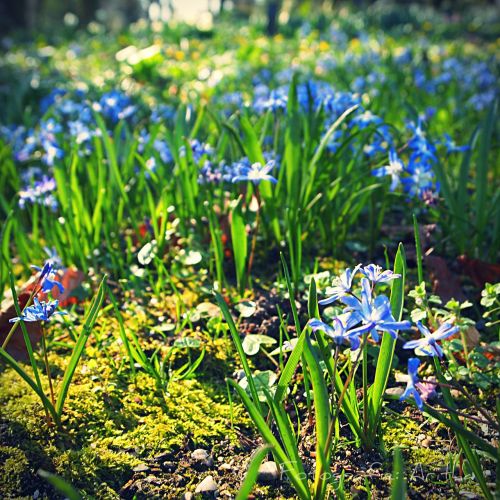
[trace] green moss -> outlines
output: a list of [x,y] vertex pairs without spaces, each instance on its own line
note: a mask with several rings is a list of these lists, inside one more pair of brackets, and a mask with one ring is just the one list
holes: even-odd
[[0,493],[3,498],[27,494],[24,487],[29,482],[29,463],[25,454],[22,450],[9,446],[0,446],[0,463],[3,465],[0,468]]
[[413,464],[421,466],[428,466],[434,468],[448,465],[448,455],[442,453],[439,449],[423,446],[419,439],[419,437],[423,432],[418,423],[411,417],[407,416],[403,413],[402,417],[395,419],[388,419],[382,424],[384,435],[384,441],[386,448],[391,449],[398,446],[404,449],[406,458],[409,464]]
[[[131,468],[138,463],[137,459],[124,453],[120,453],[111,451],[104,446],[92,446],[77,450],[70,450],[63,452],[54,458],[54,465],[56,473],[67,480],[77,488],[86,492],[90,492],[97,497],[100,490],[109,490],[109,492],[117,492],[130,475]],[[111,497],[105,498],[119,498],[116,493]]]
[[[164,451],[173,451],[189,440],[194,446],[212,446],[218,440],[237,442],[237,434],[231,430],[231,416],[236,424],[247,425],[248,421],[242,408],[237,405],[231,407],[225,397],[226,392],[225,383],[218,384],[211,379],[207,381],[189,380],[171,382],[166,395],[157,392],[153,379],[140,371],[134,381],[126,371],[120,375],[111,369],[109,362],[95,346],[88,346],[86,358],[81,362],[69,391],[63,418],[63,429],[58,432],[46,423],[43,408],[37,397],[13,370],[7,369],[0,373],[0,402],[4,424],[0,433],[0,443],[5,463],[0,489],[0,498],[33,493],[35,485],[42,485],[51,497],[50,489],[35,473],[41,467],[61,476],[86,494],[98,498],[117,498],[119,490],[132,475],[132,468],[147,458]],[[52,353],[49,360],[56,370],[63,370],[69,357]],[[46,379],[42,376],[42,383],[46,384]]]

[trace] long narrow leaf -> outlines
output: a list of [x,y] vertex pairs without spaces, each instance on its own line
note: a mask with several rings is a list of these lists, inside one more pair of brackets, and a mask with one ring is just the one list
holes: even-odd
[[214,292],[218,304],[229,327],[233,342],[236,348],[246,376],[254,403],[262,415],[262,409],[259,400],[258,394],[248,362],[239,334],[228,307],[223,297],[218,292]]
[[[384,333],[381,344],[376,370],[374,382],[369,394],[369,411],[370,431],[371,439],[373,439],[377,431],[383,399],[388,380],[393,358],[395,346],[395,340],[388,333]],[[392,313],[396,321],[400,321],[402,316],[404,300],[404,289],[407,269],[404,248],[400,242],[395,259],[394,266],[394,272],[401,275],[401,277],[392,281],[390,301]]]
[[406,482],[404,472],[404,464],[401,450],[399,447],[394,450],[393,473],[391,491],[391,500],[404,500],[406,497]]
[[244,390],[234,380],[228,380],[229,384],[236,390],[248,412],[252,420],[256,426],[265,442],[269,444],[273,449],[273,453],[280,465],[284,468],[298,495],[301,499],[308,500],[311,498],[307,483],[307,478],[303,477],[299,475],[285,452],[269,427],[265,421],[257,407],[252,402]]
[[251,493],[253,487],[257,479],[260,466],[263,460],[266,456],[272,449],[270,445],[266,445],[258,448],[253,454],[251,460],[244,478],[239,491],[236,497],[236,500],[247,500]]
[[62,414],[63,408],[72,379],[78,363],[85,347],[88,338],[97,319],[97,316],[103,302],[105,294],[105,287],[107,276],[104,276],[101,282],[98,292],[93,301],[79,337],[78,338],[63,377],[56,404],[56,411],[59,416]]

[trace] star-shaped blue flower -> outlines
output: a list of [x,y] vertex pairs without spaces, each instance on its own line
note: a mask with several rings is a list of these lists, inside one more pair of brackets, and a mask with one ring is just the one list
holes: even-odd
[[379,295],[373,301],[371,286],[368,279],[363,278],[361,282],[362,287],[361,300],[352,296],[345,296],[341,299],[347,306],[346,312],[351,312],[362,324],[358,327],[350,331],[351,334],[362,334],[369,332],[375,342],[378,342],[379,338],[378,331],[387,332],[395,339],[397,338],[397,331],[410,328],[411,324],[409,321],[396,321],[392,314],[390,304],[388,298],[383,295]]
[[41,303],[35,296],[34,300],[34,304],[32,306],[25,308],[20,317],[16,317],[9,320],[12,324],[21,320],[28,322],[48,321],[52,316],[59,315],[64,315],[67,313],[63,311],[55,311],[58,306],[58,300],[51,301],[47,303],[43,301]]
[[348,268],[339,276],[334,279],[332,289],[332,295],[318,302],[321,305],[327,305],[333,302],[338,300],[351,292],[353,280],[358,271],[361,267],[361,263],[352,270]]
[[339,346],[347,342],[350,343],[352,351],[358,349],[360,344],[359,334],[347,331],[358,322],[357,318],[351,315],[346,319],[344,320],[338,317],[334,319],[332,326],[329,325],[318,319],[312,319],[307,323],[313,331],[321,330],[329,337],[332,339],[335,344]]
[[410,358],[408,361],[408,379],[407,386],[400,398],[400,401],[406,400],[411,397],[413,397],[418,408],[421,410],[423,409],[423,400],[416,387],[416,385],[419,381],[418,376],[418,370],[420,363],[420,359],[416,358]]
[[459,331],[459,327],[453,325],[449,323],[443,323],[435,332],[431,333],[427,327],[420,322],[417,322],[417,327],[424,336],[423,338],[406,342],[403,347],[405,349],[415,349],[416,354],[421,354],[431,356],[437,356],[441,358],[443,355],[443,351],[441,347],[438,343],[438,341],[443,340],[455,334]]

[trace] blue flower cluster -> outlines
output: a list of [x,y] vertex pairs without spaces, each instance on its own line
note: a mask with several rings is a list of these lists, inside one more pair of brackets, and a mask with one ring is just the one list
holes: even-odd
[[[395,191],[398,186],[402,185],[405,192],[409,198],[419,198],[429,204],[434,202],[439,192],[440,185],[436,180],[433,166],[437,159],[436,146],[428,139],[423,127],[423,121],[419,120],[417,124],[408,123],[408,128],[412,134],[407,145],[409,153],[408,162],[406,166],[393,148],[389,152],[389,163],[372,171],[373,175],[377,177],[389,176],[391,180],[390,190]],[[444,134],[443,140],[438,143],[446,148],[447,154],[466,151],[470,146],[457,146],[448,134]]]
[[[323,306],[338,300],[345,306],[341,315],[336,316],[333,327],[318,319],[309,320],[309,326],[314,330],[322,330],[339,346],[345,343],[349,343],[352,350],[358,349],[361,343],[360,338],[369,334],[376,343],[380,340],[379,332],[386,332],[396,340],[398,330],[410,329],[411,323],[407,321],[396,321],[392,314],[389,300],[387,296],[383,294],[375,295],[374,291],[377,284],[389,282],[401,276],[389,270],[383,271],[380,266],[372,264],[364,267],[358,265],[352,270],[348,269],[339,277],[334,280],[331,296],[319,302]],[[358,295],[353,292],[353,281],[358,272],[362,274],[361,285],[361,293]]]
[[130,119],[134,114],[137,108],[126,94],[115,90],[102,94],[98,100],[94,101],[83,91],[75,91],[71,93],[63,89],[56,88],[41,100],[40,109],[44,116],[51,116],[47,119],[41,119],[35,127],[27,130],[22,127],[0,127],[0,135],[4,141],[10,144],[15,160],[23,163],[34,160],[41,160],[46,166],[51,167],[64,157],[64,151],[61,145],[64,141],[68,141],[77,146],[80,155],[89,155],[92,150],[92,138],[100,133],[95,122],[94,113],[99,112],[112,128],[120,120]]
[[223,161],[216,164],[211,161],[206,160],[199,172],[198,180],[199,184],[210,184],[233,183],[243,181],[250,181],[256,184],[263,180],[268,180],[275,184],[278,180],[270,174],[279,168],[279,157],[277,157],[271,152],[264,152],[265,164],[255,163],[252,164],[248,158],[244,157],[230,164]]
[[444,59],[426,71],[419,66],[413,66],[413,73],[415,86],[420,89],[431,95],[436,94],[440,87],[445,87],[453,84],[457,86],[464,97],[464,105],[477,111],[482,111],[492,104],[498,94],[497,78],[491,69],[495,65],[486,61],[477,61],[465,60],[454,57]]
[[31,183],[25,186],[19,193],[19,204],[20,208],[25,208],[27,204],[32,205],[37,204],[51,208],[54,212],[58,207],[58,203],[55,194],[57,187],[55,178],[44,175],[37,180],[33,179]]
[[[45,249],[49,254],[49,259],[46,260],[43,267],[31,266],[40,273],[35,283],[35,287],[36,293],[50,293],[54,287],[57,287],[60,293],[64,293],[64,288],[62,284],[56,280],[56,271],[60,263],[60,259],[54,250]],[[15,323],[21,320],[27,322],[32,322],[47,321],[52,317],[58,315],[64,315],[68,313],[61,311],[56,311],[58,304],[58,300],[46,302],[37,300],[36,295],[33,300],[34,304],[25,308],[19,317],[12,318],[8,322]]]
[[[347,344],[353,350],[359,349],[363,338],[369,334],[375,343],[380,341],[379,332],[387,332],[393,339],[397,339],[399,330],[409,330],[412,322],[406,321],[396,321],[392,314],[389,300],[387,296],[376,292],[376,285],[389,282],[401,276],[389,270],[383,270],[379,265],[372,264],[365,266],[358,265],[353,269],[346,269],[341,275],[334,279],[332,287],[326,291],[331,295],[319,302],[320,306],[340,301],[344,306],[342,313],[335,317],[330,325],[316,318],[309,320],[308,324],[313,331],[323,331],[333,342],[338,347]],[[414,349],[417,355],[434,356],[443,357],[443,351],[438,342],[448,338],[458,332],[459,328],[449,323],[443,323],[436,331],[432,332],[418,321],[417,326],[424,338],[409,341],[404,344],[404,349]],[[417,358],[411,358],[408,365],[409,370],[407,387],[400,399],[414,398],[418,407],[423,409],[423,400],[419,391],[418,376],[417,372],[421,361]],[[358,274],[362,274],[360,294],[353,289],[354,277]]]

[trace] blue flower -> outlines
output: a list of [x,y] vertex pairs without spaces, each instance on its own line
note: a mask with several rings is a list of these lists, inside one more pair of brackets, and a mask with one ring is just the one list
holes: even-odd
[[48,109],[59,99],[67,93],[67,91],[63,89],[59,88],[54,88],[49,94],[41,99],[40,104],[40,109],[43,115]]
[[9,322],[14,323],[22,320],[26,322],[48,321],[52,316],[59,315],[64,315],[67,313],[63,311],[56,311],[58,304],[58,300],[51,301],[47,303],[43,301],[41,303],[35,296],[34,300],[34,304],[32,306],[25,308],[20,317],[16,317],[9,320]]
[[379,116],[375,115],[369,111],[364,111],[353,118],[350,123],[350,126],[353,127],[357,125],[359,129],[363,129],[371,125],[381,125],[383,121]]
[[77,120],[68,122],[70,136],[74,138],[76,144],[80,145],[84,144],[88,147],[91,140],[94,134],[88,126],[81,120]]
[[42,140],[42,146],[45,152],[42,157],[42,159],[47,166],[53,166],[55,159],[61,159],[64,155],[64,150],[58,147],[57,143],[46,140]]
[[355,350],[359,348],[360,342],[359,334],[347,331],[359,321],[352,315],[346,318],[345,322],[339,317],[334,318],[332,326],[329,325],[318,319],[313,319],[309,320],[308,325],[313,331],[322,330],[327,336],[331,338],[335,344],[339,346],[349,341],[352,350]]
[[40,132],[42,136],[50,140],[54,140],[56,134],[61,132],[62,128],[61,124],[57,122],[54,118],[49,118],[48,120],[40,122]]
[[416,358],[410,358],[408,361],[408,379],[407,386],[400,398],[400,401],[406,400],[410,397],[413,397],[418,408],[421,410],[423,409],[423,401],[418,391],[417,390],[416,385],[419,381],[418,376],[418,368],[420,364],[420,359]]
[[151,121],[154,123],[159,123],[171,120],[175,115],[175,108],[169,105],[161,104],[152,110],[151,117]]
[[153,147],[158,154],[159,154],[160,158],[163,163],[169,163],[173,161],[173,156],[166,141],[163,141],[159,139],[155,139],[153,143]]
[[412,160],[429,161],[436,161],[436,151],[435,147],[426,137],[423,127],[422,121],[419,117],[417,124],[411,123],[406,126],[414,133],[408,144],[412,152]]
[[50,248],[48,247],[44,247],[44,251],[48,256],[48,260],[47,258],[46,263],[48,263],[52,265],[54,270],[61,269],[63,268],[63,263],[61,258],[54,247]]
[[320,305],[327,305],[349,294],[351,291],[353,280],[358,271],[361,267],[361,264],[359,264],[352,270],[348,268],[339,276],[334,279],[331,290],[332,294],[327,298],[320,301],[319,302]]
[[239,172],[232,180],[233,183],[244,181],[250,181],[256,184],[264,180],[269,181],[273,183],[277,183],[277,179],[270,175],[270,172],[275,168],[275,163],[272,159],[263,166],[258,162],[254,163],[249,166],[242,166],[239,171]]
[[374,341],[378,343],[379,337],[377,331],[381,331],[389,333],[396,340],[398,330],[410,328],[411,324],[409,321],[396,321],[392,314],[389,299],[383,295],[378,296],[372,301],[372,292],[369,280],[364,277],[361,282],[362,287],[361,300],[356,297],[348,295],[343,297],[342,300],[347,307],[345,312],[351,312],[362,324],[358,327],[350,331],[351,334],[362,334],[366,332],[370,333]]
[[119,120],[129,118],[136,110],[136,106],[132,105],[130,97],[120,91],[114,90],[102,95],[100,101],[96,104],[95,108],[103,114],[106,118],[110,119],[112,123],[116,124]]
[[33,182],[33,185],[29,185],[19,192],[19,204],[20,208],[24,208],[27,203],[32,204],[38,204],[49,207],[53,210],[57,209],[58,205],[57,201],[53,194],[57,187],[55,179],[43,176],[41,180]]
[[402,276],[395,273],[391,270],[382,271],[382,267],[374,264],[370,264],[364,267],[361,271],[362,274],[374,283],[385,283],[398,278]]
[[456,152],[463,152],[469,149],[469,145],[458,146],[451,137],[450,135],[445,133],[444,135],[443,133],[444,140],[440,143],[445,146],[448,154]]
[[459,327],[453,325],[449,323],[443,323],[435,332],[431,333],[427,327],[420,322],[417,322],[417,327],[424,336],[423,338],[406,342],[403,347],[405,349],[415,349],[415,353],[431,356],[437,356],[441,358],[443,355],[443,351],[441,347],[437,342],[445,339],[455,334],[459,331]]
[[31,267],[39,271],[40,273],[38,280],[40,287],[40,291],[43,293],[47,293],[51,292],[54,287],[58,288],[61,295],[64,291],[64,286],[60,282],[55,280],[56,275],[55,270],[59,267],[57,262],[60,262],[60,258],[57,256],[58,261],[51,257],[45,261],[43,268],[33,265]]
[[380,167],[372,171],[372,175],[378,177],[389,176],[391,177],[391,181],[390,192],[394,191],[401,181],[400,177],[404,170],[404,165],[402,161],[398,156],[395,150],[391,149],[389,153],[389,164],[385,166]]
[[[194,162],[198,164],[202,158],[207,157],[211,157],[214,152],[213,147],[209,144],[203,143],[196,139],[192,139],[190,142],[191,151]],[[186,157],[186,147],[182,145],[179,149],[179,153],[181,157]]]
[[410,197],[416,197],[423,199],[425,194],[430,191],[436,190],[440,189],[437,183],[434,187],[434,174],[429,164],[423,163],[419,161],[415,162],[411,161],[407,170],[408,176],[401,180],[405,190]]
[[257,94],[253,104],[253,108],[257,113],[262,114],[270,110],[275,113],[280,110],[285,111],[287,106],[288,98],[288,92],[286,87],[280,87],[277,89],[269,91],[269,89],[265,86],[255,89]]

